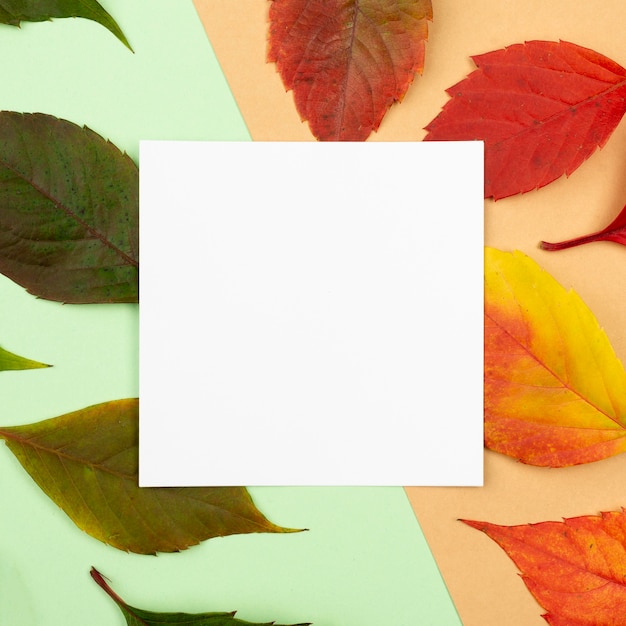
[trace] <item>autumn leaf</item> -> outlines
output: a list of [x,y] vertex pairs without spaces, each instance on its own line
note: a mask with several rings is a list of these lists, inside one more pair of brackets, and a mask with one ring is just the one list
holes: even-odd
[[[185,613],[159,613],[143,610],[129,605],[116,593],[112,589],[99,571],[92,567],[90,574],[93,579],[117,604],[125,618],[128,626],[155,626],[161,624],[168,624],[186,626],[193,624],[197,626],[272,626],[275,622],[256,624],[235,618],[235,612],[191,614]],[[292,626],[311,626],[308,622]]]
[[313,134],[320,140],[347,141],[362,141],[378,128],[384,115],[393,103],[402,99],[416,74],[423,71],[428,22],[432,17],[431,0],[271,0],[268,61],[275,62],[287,90],[293,90],[296,107],[302,119],[307,120]]
[[622,511],[603,513],[599,516],[585,516],[566,519],[562,522],[547,522],[514,526],[502,526],[485,522],[462,520],[470,526],[485,533],[505,551],[522,573],[522,579],[531,593],[547,612],[543,617],[552,626],[616,626],[625,623],[626,607],[626,512]]
[[138,488],[138,399],[127,399],[108,402],[33,424],[0,429],[0,437],[43,491],[64,510],[76,525],[94,537],[119,549],[144,554],[181,551],[208,538],[244,533],[268,532],[277,533],[296,531],[279,527],[269,521],[258,511],[245,487],[168,488]]
[[8,351],[0,347],[0,371],[17,370],[22,370],[44,368],[51,367],[48,365],[22,357]]
[[594,233],[557,243],[551,243],[543,241],[540,243],[540,247],[545,250],[552,251],[560,250],[598,241],[610,241],[626,245],[626,205],[615,220],[608,225],[605,229]]
[[626,372],[614,352],[608,338],[589,309],[575,292],[567,291],[533,261],[519,252],[507,253],[487,248],[485,259],[485,348],[484,391],[485,445],[489,448],[533,465],[559,467],[596,461],[626,451]]
[[138,169],[134,162],[112,144],[89,129],[45,114],[24,114],[0,111],[0,271],[38,297],[67,303],[138,302]]
[[125,36],[115,21],[96,0],[0,0],[0,23],[17,26],[23,21],[34,22],[48,21],[52,18],[63,18],[76,17],[90,19],[104,26],[118,38],[126,46],[132,50]]
[[452,98],[437,117],[426,127],[428,133],[424,140],[483,140],[485,144],[485,197],[502,198],[542,187],[563,175],[570,175],[599,147],[604,145],[626,111],[626,70],[608,58],[594,51],[568,42],[531,41],[473,57],[478,69],[446,91]]

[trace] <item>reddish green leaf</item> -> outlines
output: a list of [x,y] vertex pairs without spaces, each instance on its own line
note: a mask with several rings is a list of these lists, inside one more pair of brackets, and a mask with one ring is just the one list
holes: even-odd
[[440,113],[426,128],[429,132],[424,140],[483,140],[485,144],[485,196],[498,199],[542,187],[563,175],[570,175],[599,147],[603,146],[626,111],[626,70],[608,58],[592,50],[567,42],[532,41],[473,57],[478,68],[465,79],[447,90],[452,98]]
[[[169,624],[183,626],[273,626],[274,622],[258,624],[240,620],[235,617],[235,612],[191,614],[185,613],[168,613],[147,611],[129,605],[117,594],[113,591],[104,578],[96,569],[92,568],[90,573],[93,579],[116,603],[124,616],[128,626],[156,626],[162,624]],[[307,622],[292,626],[311,626]]]
[[110,31],[125,45],[132,50],[125,36],[115,21],[96,0],[0,0],[0,23],[17,26],[23,21],[38,22],[47,21],[53,18],[61,18],[78,17],[92,20],[104,26]]
[[263,532],[279,533],[296,531],[279,527],[268,521],[258,510],[244,487],[169,488],[138,488],[138,399],[128,399],[104,403],[30,425],[0,428],[0,436],[25,469],[49,497],[58,504],[79,527],[94,537],[119,549],[144,554],[181,551],[208,538],[235,534]]
[[547,613],[543,617],[552,626],[617,626],[625,623],[626,607],[626,515],[623,511],[603,513],[599,516],[584,516],[566,519],[562,522],[547,522],[514,526],[502,526],[485,522],[462,520],[470,526],[485,533],[503,548],[522,573],[522,578],[528,589]]
[[423,69],[428,23],[432,18],[431,0],[272,0],[270,11],[270,30],[268,60],[276,63],[285,87],[293,90],[297,109],[302,119],[308,121],[312,132],[319,140],[361,141],[377,130],[385,113],[394,102],[402,99],[417,72]]
[[45,114],[24,114],[0,111],[0,271],[35,295],[47,299],[70,303],[117,302],[138,302],[138,168],[130,158],[90,129]]
[[626,245],[626,205],[615,220],[604,229],[589,235],[583,236],[557,243],[550,243],[543,241],[540,243],[540,247],[545,250],[552,251],[560,250],[593,242],[602,241],[610,241]]

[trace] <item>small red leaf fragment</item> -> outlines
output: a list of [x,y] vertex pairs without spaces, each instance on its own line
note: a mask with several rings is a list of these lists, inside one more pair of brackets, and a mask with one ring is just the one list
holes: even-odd
[[547,612],[543,617],[552,626],[614,626],[625,623],[626,609],[626,514],[623,510],[603,513],[599,516],[584,516],[566,519],[561,522],[546,522],[513,526],[503,526],[484,522],[461,520],[468,525],[485,533],[505,551],[522,573],[522,579],[533,596]]
[[615,220],[608,225],[605,229],[588,235],[556,243],[551,243],[543,241],[540,243],[540,247],[545,250],[552,251],[560,250],[598,241],[611,241],[622,245],[626,245],[626,205]]
[[268,62],[275,62],[287,90],[293,90],[297,109],[302,119],[308,121],[312,132],[319,140],[362,141],[378,128],[385,113],[394,102],[401,100],[416,75],[423,70],[428,21],[432,19],[431,0],[271,0]]
[[426,128],[429,132],[424,140],[483,140],[485,144],[485,197],[503,198],[545,186],[564,174],[570,175],[598,148],[604,145],[626,111],[626,70],[610,59],[594,51],[568,42],[531,41],[473,57],[478,69],[447,91],[452,98],[438,115]]

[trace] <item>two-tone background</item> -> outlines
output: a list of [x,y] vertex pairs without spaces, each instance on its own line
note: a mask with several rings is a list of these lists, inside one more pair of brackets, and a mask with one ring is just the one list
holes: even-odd
[[[541,612],[503,552],[483,535],[457,522],[458,517],[514,524],[596,513],[626,505],[624,485],[625,456],[562,471],[531,468],[487,451],[484,488],[258,488],[250,490],[259,508],[276,524],[311,529],[298,535],[246,535],[208,541],[184,553],[151,557],[124,554],[85,535],[34,484],[11,454],[0,446],[0,626],[111,626],[125,623],[119,611],[88,576],[91,565],[110,578],[115,589],[132,604],[154,610],[188,611],[237,610],[242,620],[287,623],[310,621],[318,626],[541,625]],[[267,0],[136,0],[103,0],[136,51],[133,55],[103,27],[82,19],[0,28],[0,51],[5,67],[0,94],[0,109],[49,113],[91,127],[137,159],[139,139],[313,140],[272,66],[265,63]],[[0,378],[0,418],[4,426],[36,421],[99,402],[137,394],[137,309],[126,305],[72,307],[37,300],[6,279],[0,278],[0,345],[19,354],[55,365],[52,369],[4,373]],[[537,241],[564,239],[604,227],[626,203],[626,131],[622,123],[606,145],[571,177],[523,196],[486,204],[486,244],[507,250],[519,248],[583,297],[607,332],[620,358],[626,358],[626,250],[614,244],[596,244],[554,255],[537,250]],[[421,140],[423,129],[448,99],[444,91],[473,69],[469,56],[531,39],[566,40],[588,47],[626,65],[626,6],[618,0],[605,0],[598,9],[578,0],[507,2],[436,0],[423,77],[417,78],[401,105],[392,108],[373,140]],[[419,171],[407,185],[407,202],[420,193]],[[432,407],[433,416],[445,420],[445,400]],[[450,363],[450,390],[462,373]],[[440,255],[455,255],[442,238]],[[172,223],[183,230],[172,206]],[[179,304],[184,324],[185,301]]]

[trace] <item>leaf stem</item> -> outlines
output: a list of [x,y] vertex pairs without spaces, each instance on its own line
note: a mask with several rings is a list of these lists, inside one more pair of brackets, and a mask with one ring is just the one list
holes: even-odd
[[600,241],[599,235],[605,234],[601,231],[588,235],[559,242],[553,243],[541,241],[539,245],[540,248],[547,251],[557,251],[593,242]]
[[103,576],[96,568],[92,566],[90,573],[91,577],[117,604],[126,608],[127,604],[112,589],[108,584]]

